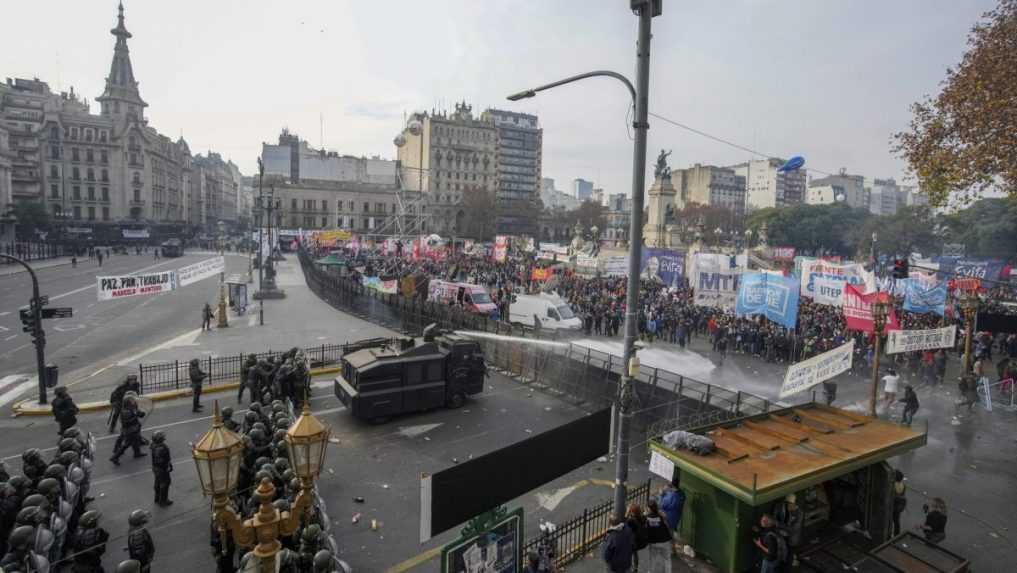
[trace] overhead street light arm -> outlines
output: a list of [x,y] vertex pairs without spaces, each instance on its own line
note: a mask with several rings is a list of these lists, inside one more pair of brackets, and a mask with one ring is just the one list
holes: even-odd
[[597,70],[573,76],[534,88],[526,90],[507,96],[508,101],[518,101],[524,99],[533,97],[539,92],[592,77],[610,77],[618,80],[624,84],[628,90],[634,105],[636,100],[636,90],[632,83],[623,75],[619,73],[607,70]]

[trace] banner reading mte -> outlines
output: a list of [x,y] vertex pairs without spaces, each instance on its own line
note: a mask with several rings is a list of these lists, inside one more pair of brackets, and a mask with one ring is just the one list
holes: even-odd
[[223,256],[219,256],[204,260],[197,263],[180,268],[177,272],[179,286],[183,287],[188,285],[219,274],[225,272],[225,260]]
[[97,277],[97,292],[99,301],[113,300],[135,296],[157,294],[173,291],[178,287],[176,271],[165,271],[160,273],[142,275]]
[[787,371],[778,397],[783,399],[794,394],[808,389],[822,382],[851,369],[854,348],[854,339],[836,348],[790,366]]
[[887,334],[886,353],[891,354],[906,352],[944,348],[951,348],[955,345],[956,333],[956,324],[943,328],[919,330],[897,330],[891,331]]

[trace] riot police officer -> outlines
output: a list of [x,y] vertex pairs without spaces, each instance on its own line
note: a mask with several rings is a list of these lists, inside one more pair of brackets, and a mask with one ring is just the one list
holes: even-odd
[[102,556],[105,552],[110,533],[98,525],[102,514],[94,509],[86,512],[80,517],[77,531],[74,537],[73,551],[74,573],[103,573]]
[[42,478],[47,466],[41,455],[41,452],[36,448],[29,448],[22,453],[22,474],[30,481],[33,486]]
[[52,402],[52,413],[59,426],[58,434],[62,436],[67,429],[76,425],[77,421],[76,416],[79,410],[64,386],[57,386],[54,391],[55,396]]
[[128,550],[130,558],[137,561],[140,567],[140,573],[149,573],[155,552],[154,544],[151,536],[145,527],[150,517],[150,512],[138,509],[131,512],[128,519],[129,529],[127,540]]
[[140,387],[137,376],[132,374],[127,376],[114,390],[110,396],[111,411],[109,422],[109,433],[113,433],[116,429],[117,423],[122,410],[124,396],[129,392],[140,393]]
[[242,403],[245,387],[248,391],[250,400],[257,400],[258,383],[257,360],[255,354],[248,354],[241,368],[241,376],[237,399],[238,404]]
[[165,433],[157,430],[152,436],[151,455],[152,469],[154,477],[155,503],[160,506],[165,507],[172,505],[173,501],[168,498],[168,493],[171,482],[171,474],[173,470],[171,452],[165,441]]
[[192,392],[193,401],[192,406],[192,412],[200,412],[203,408],[200,402],[203,381],[208,377],[207,373],[203,372],[200,367],[199,359],[195,358],[189,362],[189,376]]
[[33,526],[23,525],[14,529],[9,538],[9,549],[0,562],[0,569],[7,571],[18,571],[48,573],[50,566],[47,558],[34,552],[35,530]]
[[114,573],[142,573],[143,569],[141,563],[137,560],[133,559],[129,559],[119,563]]
[[121,432],[110,461],[119,467],[119,459],[129,446],[133,450],[134,458],[145,457],[146,453],[141,452],[140,447],[142,443],[141,428],[141,420],[146,414],[138,408],[136,400],[129,394],[125,396],[122,414]]
[[240,427],[238,423],[233,419],[233,408],[228,406],[223,408],[221,413],[223,426],[231,431],[236,432],[240,432]]

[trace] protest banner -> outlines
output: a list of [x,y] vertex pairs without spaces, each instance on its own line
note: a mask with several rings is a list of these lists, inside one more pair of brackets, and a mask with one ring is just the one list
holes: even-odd
[[821,383],[851,369],[854,350],[854,339],[838,347],[798,363],[789,366],[779,393],[779,398],[783,399]]
[[[846,284],[844,291],[843,314],[848,329],[866,332],[873,332],[874,328],[871,305],[874,301],[878,299],[889,303],[889,295],[885,292],[875,292],[864,294],[860,291],[858,285]],[[899,329],[898,321],[892,304],[888,304],[886,321],[883,332]]]
[[629,257],[626,255],[616,256],[608,256],[604,262],[604,274],[608,276],[627,276],[628,272],[628,265]]
[[772,259],[778,261],[790,261],[794,260],[796,251],[794,247],[773,247],[770,252]]
[[933,329],[913,330],[895,330],[887,333],[886,353],[890,354],[944,348],[952,348],[956,341],[956,324],[945,327]]
[[225,260],[223,256],[219,256],[204,260],[194,264],[183,267],[177,270],[178,283],[180,287],[186,286],[202,280],[219,274],[225,272]]
[[742,270],[736,269],[705,269],[697,267],[691,284],[694,289],[694,301],[696,305],[731,309],[735,308]]
[[641,276],[651,279],[658,278],[664,285],[672,287],[678,286],[684,282],[686,252],[677,250],[654,248],[644,248],[642,252],[640,270]]
[[910,312],[919,313],[934,313],[944,317],[947,294],[947,285],[944,281],[931,288],[924,288],[916,279],[907,279],[903,309]]
[[818,304],[840,307],[843,305],[843,293],[846,280],[822,276],[820,277],[815,277],[813,281],[813,301]]
[[505,235],[498,235],[495,240],[494,255],[493,257],[496,262],[503,262],[507,259],[509,246],[509,237]]
[[870,291],[876,288],[874,274],[870,271],[866,271],[861,263],[840,264],[824,260],[803,260],[801,264],[801,283],[800,288],[801,296],[813,299],[816,286],[815,282],[817,278],[823,278],[844,281],[851,284],[863,285],[863,291]]
[[799,287],[797,279],[766,273],[746,273],[741,279],[736,301],[736,314],[740,316],[753,315],[763,315],[770,320],[789,328],[794,328],[796,323],[799,301]]
[[164,271],[164,272],[142,275],[106,276],[96,277],[97,283],[97,296],[99,301],[116,300],[129,297],[144,295],[158,294],[172,291],[178,287],[176,271]]

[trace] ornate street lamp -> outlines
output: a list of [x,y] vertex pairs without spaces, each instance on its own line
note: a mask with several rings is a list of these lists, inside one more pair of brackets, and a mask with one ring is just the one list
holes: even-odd
[[963,372],[965,376],[970,373],[972,368],[971,353],[971,347],[973,335],[973,323],[979,307],[980,301],[976,292],[972,291],[962,297],[959,304],[963,313],[965,321],[965,342],[964,365]]
[[253,546],[251,553],[257,560],[259,573],[274,573],[276,569],[276,556],[282,546],[278,538],[293,535],[299,527],[301,518],[311,505],[313,481],[320,471],[330,430],[311,414],[306,402],[300,418],[287,432],[286,441],[302,486],[292,505],[292,511],[281,511],[273,505],[276,490],[269,479],[263,479],[255,491],[260,503],[257,513],[245,521],[230,504],[230,497],[236,493],[239,475],[239,469],[244,447],[240,437],[223,426],[217,400],[214,406],[213,426],[193,447],[192,451],[203,493],[213,497],[213,517],[222,535],[231,534],[236,545],[247,548]]
[[874,328],[875,347],[874,351],[870,401],[870,415],[874,418],[878,416],[876,410],[878,387],[878,377],[881,349],[881,340],[888,312],[888,302],[878,299],[872,302],[872,316]]

